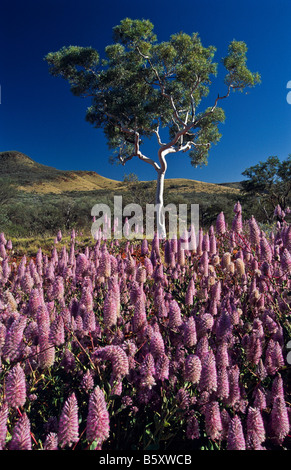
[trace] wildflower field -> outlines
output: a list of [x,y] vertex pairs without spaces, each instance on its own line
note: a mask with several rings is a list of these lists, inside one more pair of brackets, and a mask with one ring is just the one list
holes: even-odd
[[69,244],[63,245],[61,232],[48,255],[39,248],[35,256],[17,255],[10,240],[1,232],[0,244],[0,450],[152,450],[191,451],[204,449],[239,450],[291,450],[290,424],[291,396],[290,367],[288,343],[291,339],[291,227],[282,219],[269,234],[261,229],[255,219],[242,221],[241,205],[236,203],[231,228],[226,225],[223,212],[219,214],[215,225],[205,232],[200,228],[195,249],[181,248],[181,237],[168,240],[96,240],[84,247],[72,230]]

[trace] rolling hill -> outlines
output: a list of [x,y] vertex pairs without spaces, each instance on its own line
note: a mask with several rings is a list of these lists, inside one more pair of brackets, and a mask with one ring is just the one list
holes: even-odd
[[63,192],[83,190],[81,191],[86,191],[112,188],[120,182],[111,180],[91,171],[72,171],[60,170],[36,162],[26,155],[17,151],[9,151],[7,152],[0,152],[0,177],[8,177],[21,191],[45,194],[46,193],[52,193],[59,194]]
[[[23,153],[18,151],[7,151],[5,152],[0,152],[0,177],[8,178],[21,191],[26,193],[41,194],[59,194],[73,192],[86,192],[102,190],[127,190],[127,184],[120,181],[114,180],[104,177],[93,171],[77,171],[59,170],[55,168],[38,163]],[[173,190],[185,193],[194,192],[197,194],[206,194],[220,195],[227,194],[240,195],[239,183],[233,183],[219,184],[207,183],[189,179],[167,179],[165,182],[165,189],[169,191]]]

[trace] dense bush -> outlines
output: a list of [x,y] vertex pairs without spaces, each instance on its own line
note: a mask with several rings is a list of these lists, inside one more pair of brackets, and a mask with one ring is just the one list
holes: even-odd
[[198,230],[196,250],[181,249],[181,239],[149,242],[102,240],[83,246],[72,231],[69,247],[58,248],[63,234],[59,231],[49,257],[40,250],[32,257],[23,256],[18,259],[11,243],[2,232],[0,239],[0,341],[1,363],[0,402],[0,449],[76,449],[83,450],[96,448],[105,450],[150,449],[189,451],[197,449],[290,449],[290,367],[287,358],[290,335],[291,269],[291,228],[283,221],[268,235],[260,230],[254,218],[243,223],[240,204],[236,203],[232,227],[227,227],[222,212],[208,231]]

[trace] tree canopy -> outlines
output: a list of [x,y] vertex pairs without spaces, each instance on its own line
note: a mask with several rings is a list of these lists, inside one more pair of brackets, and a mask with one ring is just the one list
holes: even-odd
[[286,160],[281,161],[277,156],[269,156],[266,160],[248,168],[241,174],[247,178],[242,183],[243,190],[247,196],[257,201],[261,210],[268,220],[271,220],[274,213],[274,209],[279,205],[283,211],[291,204],[291,155],[290,153]]
[[92,47],[69,46],[48,54],[45,59],[49,64],[51,75],[64,77],[69,83],[73,94],[77,96],[92,97],[92,102],[87,111],[86,118],[93,126],[103,128],[110,148],[117,151],[117,158],[123,163],[136,156],[154,165],[152,161],[140,153],[142,139],[155,135],[162,146],[159,128],[166,127],[169,132],[169,139],[164,145],[174,151],[188,151],[193,165],[198,165],[206,162],[210,146],[221,138],[217,125],[225,120],[224,111],[216,105],[220,100],[228,96],[231,90],[243,90],[247,87],[252,87],[260,81],[259,73],[250,73],[246,65],[246,43],[239,41],[232,41],[229,46],[227,55],[222,61],[226,69],[225,83],[228,88],[224,96],[218,96],[213,106],[198,112],[201,100],[208,95],[211,78],[217,74],[217,64],[213,61],[216,50],[214,46],[204,47],[197,32],[189,35],[182,32],[172,35],[168,41],[158,42],[153,30],[153,24],[148,20],[134,20],[127,18],[112,30],[114,43],[105,47],[105,57],[101,59],[99,53]]

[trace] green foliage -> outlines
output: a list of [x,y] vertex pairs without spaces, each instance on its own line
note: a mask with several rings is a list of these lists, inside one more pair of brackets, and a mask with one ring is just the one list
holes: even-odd
[[229,86],[242,92],[246,87],[252,87],[259,83],[260,83],[260,75],[257,73],[251,73],[248,69],[246,65],[246,59],[247,47],[245,43],[241,41],[237,41],[233,40],[230,44],[228,50],[228,56],[223,59],[223,63],[228,72],[225,78],[225,83]]
[[191,159],[191,164],[194,166],[202,166],[203,164],[207,164],[207,160],[210,146],[210,143],[215,144],[221,139],[221,134],[218,130],[219,123],[223,123],[225,119],[224,111],[220,108],[216,108],[213,112],[211,108],[207,108],[204,114],[201,115],[198,121],[200,123],[195,126],[198,129],[195,148],[189,152]]
[[145,214],[146,208],[146,204],[154,204],[155,199],[155,195],[153,182],[140,182],[138,176],[134,173],[130,173],[125,175],[124,176],[123,180],[126,185],[126,191],[122,191],[123,203],[124,206],[128,204],[139,204],[142,208]]
[[56,76],[60,75],[69,81],[72,93],[76,96],[80,96],[85,93],[86,95],[89,89],[93,91],[96,84],[96,74],[95,70],[99,62],[99,55],[93,48],[89,47],[86,48],[74,46],[67,47],[64,47],[55,53],[50,53],[45,57],[48,64],[52,66],[50,70],[52,74]]
[[[218,130],[219,124],[225,120],[223,110],[217,107],[218,100],[228,97],[231,90],[241,90],[256,85],[260,79],[259,75],[250,71],[246,65],[246,56],[247,48],[244,42],[232,41],[229,46],[228,55],[222,60],[227,72],[225,82],[228,87],[228,93],[222,97],[218,96],[214,105],[197,114],[202,98],[207,97],[212,78],[217,72],[217,64],[213,61],[216,50],[214,46],[204,47],[197,32],[189,35],[182,32],[172,35],[168,41],[159,42],[153,31],[153,24],[148,20],[134,20],[126,18],[112,30],[114,43],[105,47],[105,57],[100,61],[99,53],[90,47],[85,48],[74,46],[64,47],[56,52],[50,52],[45,58],[49,65],[50,74],[67,79],[75,96],[91,97],[91,105],[87,108],[86,120],[97,128],[102,128],[108,141],[109,148],[114,150],[115,159],[123,163],[135,156],[141,158],[140,149],[143,139],[156,134],[162,149],[171,147],[173,151],[188,151],[193,165],[205,164],[212,144],[216,144],[221,136]],[[168,129],[170,139],[167,145],[161,143],[158,131],[160,126]]]
[[245,199],[252,207],[257,209],[261,221],[270,222],[273,216],[274,210],[278,204],[283,211],[291,204],[291,153],[286,160],[282,161],[276,156],[269,156],[266,161],[259,163],[246,169],[242,175],[248,178],[241,182],[245,196]]
[[[113,213],[113,192],[108,190],[66,192],[59,194],[38,194],[18,192],[12,203],[2,207],[0,211],[0,228],[10,237],[24,237],[47,236],[54,237],[59,228],[64,233],[70,233],[72,227],[91,237],[91,226],[92,222],[91,209],[97,203],[104,203],[108,205]],[[212,193],[207,193],[207,186],[203,192],[200,188],[198,195],[196,188],[191,189],[188,181],[184,186],[174,183],[166,185],[164,196],[164,204],[187,204],[190,211],[190,205],[199,203],[200,209],[200,220],[203,227],[210,226],[215,220],[218,213],[223,210],[227,218],[231,219],[233,215],[232,209],[233,205],[241,195],[225,192],[215,193],[215,199]],[[138,177],[133,173],[124,176],[124,181],[116,194],[123,196],[123,207],[131,203],[139,204],[146,214],[146,204],[155,204],[155,186],[154,181],[138,181]]]
[[1,186],[6,187],[13,185],[19,185],[24,186],[27,184],[32,184],[35,182],[39,182],[40,178],[43,181],[51,181],[59,177],[60,178],[70,175],[70,172],[56,169],[52,167],[40,164],[36,162],[24,154],[16,151],[10,151],[8,152],[0,152],[0,172]]
[[76,227],[85,228],[88,232],[91,227],[91,209],[94,204],[93,195],[92,198],[79,196],[75,200],[72,196],[60,195],[28,195],[21,193],[17,199],[6,210],[1,229],[11,236],[15,236],[46,235],[57,233],[58,229],[65,230],[70,230]]
[[128,173],[130,174],[125,174],[123,180],[124,182],[128,183],[132,183],[136,184],[139,180],[138,176],[134,173]]
[[206,196],[202,198],[202,202],[199,206],[199,217],[200,223],[203,228],[208,228],[212,225],[215,225],[216,220],[219,213],[223,211],[226,221],[230,224],[233,218],[233,206],[237,200],[237,196],[231,194],[227,195],[223,195],[216,197],[213,202],[213,196],[211,199],[211,195]]
[[8,178],[0,178],[0,206],[2,210],[11,202],[12,202],[15,197],[15,195],[17,191],[14,184],[12,180]]

